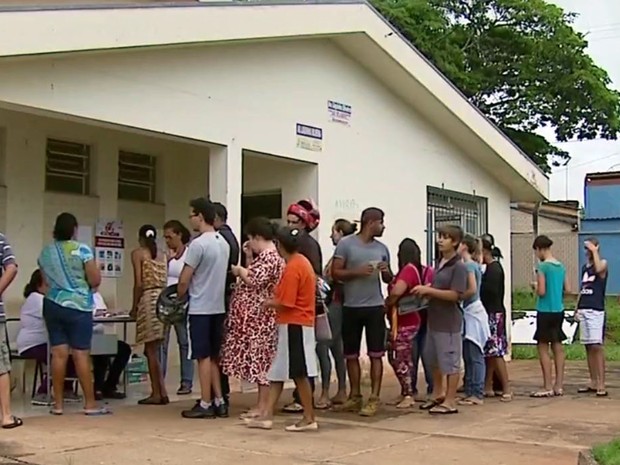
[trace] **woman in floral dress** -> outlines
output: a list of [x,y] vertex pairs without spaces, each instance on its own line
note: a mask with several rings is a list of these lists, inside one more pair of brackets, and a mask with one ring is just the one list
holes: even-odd
[[255,218],[250,221],[246,228],[249,239],[242,247],[246,257],[246,267],[233,266],[232,270],[238,280],[231,299],[230,310],[226,323],[226,332],[222,352],[222,371],[226,374],[258,385],[258,401],[256,406],[248,412],[243,414],[242,418],[253,418],[267,414],[269,395],[269,385],[266,375],[271,366],[276,351],[278,338],[275,309],[264,308],[264,302],[272,298],[275,286],[279,281],[284,268],[284,262],[278,253],[274,242],[277,226],[265,218]]

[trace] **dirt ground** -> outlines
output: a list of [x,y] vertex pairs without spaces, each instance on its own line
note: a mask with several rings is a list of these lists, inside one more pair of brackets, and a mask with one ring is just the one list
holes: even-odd
[[[609,368],[609,397],[601,399],[576,394],[577,389],[588,377],[583,364],[570,364],[567,368],[566,394],[563,398],[529,399],[528,393],[538,387],[539,371],[536,362],[512,362],[510,367],[516,398],[509,405],[490,398],[483,407],[463,407],[458,415],[437,418],[416,408],[405,412],[386,407],[374,418],[369,419],[350,414],[319,412],[320,431],[314,433],[296,434],[283,432],[283,426],[294,421],[295,416],[280,415],[273,431],[248,430],[236,419],[239,413],[253,402],[253,394],[234,394],[231,418],[212,420],[187,420],[181,418],[180,411],[192,404],[191,399],[161,407],[131,406],[116,408],[113,415],[107,417],[87,418],[77,413],[56,417],[45,415],[27,418],[24,427],[0,433],[0,464],[73,465],[182,464],[241,464],[248,460],[254,465],[405,465],[417,464],[434,465],[465,464],[488,465],[553,465],[576,464],[578,452],[618,435],[618,412],[620,408],[620,365]],[[396,383],[389,377],[384,394],[385,400],[396,394]]]

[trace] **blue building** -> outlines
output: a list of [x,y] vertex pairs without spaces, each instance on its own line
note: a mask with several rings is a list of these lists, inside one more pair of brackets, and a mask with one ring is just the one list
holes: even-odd
[[[582,248],[584,240],[593,235],[599,239],[602,254],[609,262],[609,272],[607,290],[607,294],[620,294],[620,273],[617,259],[620,255],[620,172],[604,172],[586,174],[584,189],[584,213],[579,234],[579,243]],[[580,256],[580,268],[585,263],[585,254],[581,251]]]

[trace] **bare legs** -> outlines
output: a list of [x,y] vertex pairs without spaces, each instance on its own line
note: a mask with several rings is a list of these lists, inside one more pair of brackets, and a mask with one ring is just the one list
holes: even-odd
[[[87,410],[97,409],[95,397],[90,354],[90,350],[72,350],[72,356],[79,382],[84,395],[84,409]],[[64,377],[59,381],[60,390],[64,391]],[[56,396],[56,386],[54,386],[54,393]]]
[[219,368],[216,361],[211,358],[198,359],[198,368],[201,391],[201,400],[205,403],[210,403],[212,398],[212,389],[216,399],[222,398],[222,393]]
[[355,398],[361,396],[361,368],[359,360],[356,356],[355,358],[347,358],[346,362],[350,385],[350,398]]
[[605,393],[605,358],[604,349],[601,344],[593,344],[591,345],[586,345],[587,358],[590,377],[590,388],[595,390],[601,394]]
[[[555,371],[555,384],[552,383],[551,362],[551,358],[549,350],[549,343],[538,342],[537,347],[541,369],[543,377],[543,391],[539,393],[534,393],[533,397],[547,397],[554,394],[559,395],[563,394],[563,386],[565,357],[564,349],[561,342],[551,343],[551,351],[553,352]],[[545,394],[543,395],[536,395],[538,394]]]
[[12,424],[17,420],[13,417],[11,409],[11,388],[10,371],[1,375],[0,376],[0,406],[2,414],[2,425],[8,425]]
[[[289,431],[304,431],[310,429],[316,429],[314,413],[312,390],[307,377],[301,377],[293,379],[295,383],[303,408],[303,419],[295,425],[285,428]],[[268,407],[265,415],[255,419],[248,419],[247,425],[252,428],[271,429],[273,424],[273,419],[276,407],[283,390],[283,382],[271,382],[269,387],[268,396]],[[312,425],[314,428],[307,428]]]
[[149,397],[140,401],[141,404],[163,404],[168,402],[168,397],[163,376],[163,372],[160,363],[160,352],[161,340],[146,342],[144,352],[147,359],[150,382],[152,391]]
[[[52,381],[54,401],[54,410],[58,412],[62,412],[64,401],[65,380],[67,364],[69,356],[69,345],[59,345],[51,348],[52,357],[51,359]],[[89,350],[74,350],[72,352],[74,364],[80,385],[84,394],[84,410],[92,410],[96,409],[96,405]]]
[[486,357],[486,363],[487,367],[485,383],[485,393],[494,393],[493,384],[494,375],[497,374],[498,377],[502,386],[502,393],[504,396],[512,394],[510,389],[508,372],[506,363],[504,357]]

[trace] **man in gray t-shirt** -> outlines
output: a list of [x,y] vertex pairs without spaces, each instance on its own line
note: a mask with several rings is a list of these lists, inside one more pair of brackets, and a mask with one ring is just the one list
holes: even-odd
[[[378,407],[382,376],[382,358],[385,352],[385,339],[386,333],[384,301],[381,285],[381,281],[388,283],[394,278],[390,268],[390,256],[387,246],[375,239],[382,236],[384,229],[384,212],[377,208],[369,208],[362,212],[360,233],[342,238],[335,249],[332,265],[332,276],[335,281],[343,282],[343,320],[342,331],[343,343],[351,387],[350,397],[342,407],[343,411],[353,411],[365,416],[371,416],[375,414]],[[363,401],[360,389],[360,373],[359,354],[362,336],[364,332],[369,356],[371,360],[371,373],[372,393],[367,403],[362,407]]]
[[[190,217],[192,228],[201,234],[190,242],[178,285],[178,296],[189,294],[188,326],[189,356],[197,361],[201,388],[201,400],[190,410],[183,411],[182,416],[186,418],[203,418],[228,417],[228,408],[222,394],[218,362],[222,338],[225,313],[225,302],[226,280],[230,250],[228,243],[214,228],[216,212],[214,205],[204,197],[190,201],[191,212]],[[214,392],[214,401],[212,402],[211,388]]]
[[[431,400],[423,404],[421,408],[433,414],[450,414],[457,413],[456,396],[461,366],[462,352],[462,334],[463,316],[460,302],[467,288],[468,271],[456,250],[463,239],[463,231],[458,225],[442,226],[438,231],[438,247],[442,258],[437,268],[431,285],[419,285],[414,288],[414,293],[429,300],[428,317],[427,321],[428,329],[425,346],[425,352],[429,363],[433,369],[433,391]],[[444,378],[448,379],[444,397]]]

